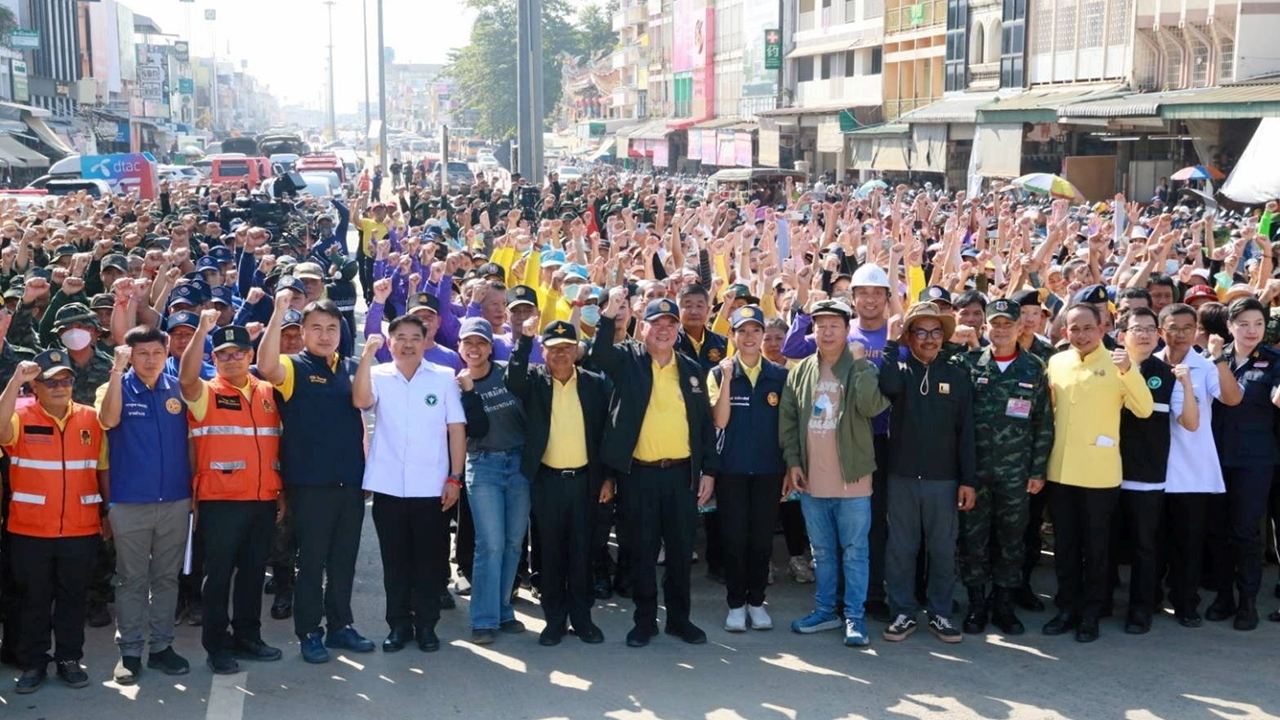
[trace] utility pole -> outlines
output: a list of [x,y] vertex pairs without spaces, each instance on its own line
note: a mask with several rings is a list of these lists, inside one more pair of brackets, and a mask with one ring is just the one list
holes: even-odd
[[337,138],[334,75],[334,57],[332,11],[337,0],[324,0],[328,13],[328,119],[330,138],[336,140]]
[[377,14],[377,35],[379,110],[380,123],[379,142],[379,166],[386,168],[387,164],[388,151],[387,144],[388,131],[387,127],[385,69],[384,20],[383,15],[383,0],[377,0],[376,8]]
[[205,18],[210,21],[210,25],[212,37],[211,96],[211,129],[216,135],[219,125],[219,87],[217,61],[216,9],[205,9]]
[[544,119],[542,89],[541,24],[541,0],[517,0],[517,53],[518,171],[533,184],[541,185],[543,177],[542,127]]
[[362,16],[364,59],[364,80],[365,114],[366,121],[364,134],[365,140],[365,152],[367,156],[371,152],[371,140],[369,133],[372,118],[370,96],[369,65],[367,9],[368,0],[362,0]]

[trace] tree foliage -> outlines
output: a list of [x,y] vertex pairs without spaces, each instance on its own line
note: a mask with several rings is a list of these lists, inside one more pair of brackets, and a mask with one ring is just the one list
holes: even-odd
[[[516,62],[517,29],[515,0],[467,0],[467,5],[478,13],[467,45],[452,53],[445,74],[456,83],[455,98],[463,108],[474,111],[478,117],[475,129],[479,135],[496,141],[515,136],[517,123]],[[575,17],[568,0],[542,0],[543,107],[548,115],[561,97],[561,69],[560,56],[563,52],[589,59],[603,50],[613,49],[617,39],[611,28],[611,10],[616,4],[587,6]]]
[[13,12],[8,6],[0,5],[0,46],[11,48],[11,36],[14,31],[19,29],[19,24]]

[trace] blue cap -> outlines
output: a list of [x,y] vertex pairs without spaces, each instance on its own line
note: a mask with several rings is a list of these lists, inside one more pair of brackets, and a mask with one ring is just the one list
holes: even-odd
[[559,250],[550,250],[542,253],[540,262],[540,266],[544,268],[551,267],[561,266],[565,264],[566,260],[564,252]]
[[577,263],[570,263],[565,265],[561,269],[565,274],[567,280],[570,276],[585,281],[589,279],[588,271],[586,267]]
[[645,321],[652,321],[664,316],[668,316],[678,320],[679,316],[677,305],[669,299],[663,298],[653,300],[647,305],[643,316]]
[[477,317],[472,317],[464,320],[461,326],[458,337],[459,341],[471,337],[481,337],[491,344],[493,343],[493,332],[491,324],[485,319]]
[[300,294],[305,295],[305,287],[301,280],[291,275],[281,275],[276,286],[276,294],[283,290],[290,290]]
[[1078,291],[1072,298],[1072,304],[1084,303],[1093,304],[1100,304],[1109,302],[1109,298],[1105,286],[1099,284],[1095,284],[1086,287]]
[[228,286],[219,286],[212,289],[212,302],[219,303],[229,306],[234,305],[232,288]]
[[199,317],[196,313],[184,310],[174,313],[170,316],[166,325],[166,329],[171,332],[178,327],[189,327],[193,329],[198,329],[199,325]]
[[764,314],[758,306],[748,305],[740,308],[732,313],[730,320],[731,329],[736,330],[748,323],[756,323],[763,327],[765,319]]
[[282,319],[282,328],[294,326],[301,326],[303,318],[301,313],[291,309],[286,311]]
[[201,277],[190,280],[186,285],[190,286],[197,294],[201,303],[210,301],[213,297],[212,292],[212,287]]
[[234,263],[234,253],[231,248],[224,246],[216,246],[209,249],[207,257],[211,257],[221,264],[227,264]]
[[188,283],[178,286],[172,290],[166,306],[171,309],[176,305],[181,304],[186,304],[194,306],[201,304],[199,293],[197,289],[193,287]]
[[198,260],[195,265],[197,271],[214,270],[220,271],[221,269],[220,265],[217,259],[210,255],[206,255]]

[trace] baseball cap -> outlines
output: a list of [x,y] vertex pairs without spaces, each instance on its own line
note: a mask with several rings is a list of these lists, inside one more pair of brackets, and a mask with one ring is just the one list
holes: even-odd
[[128,260],[122,255],[113,253],[109,254],[102,258],[100,265],[102,270],[110,268],[123,272],[128,273]]
[[729,286],[725,293],[725,298],[745,299],[751,304],[759,304],[759,299],[750,292],[749,288],[746,284],[738,283]]
[[303,262],[298,264],[294,269],[293,276],[300,279],[324,280],[323,271],[317,262]]
[[167,305],[170,310],[178,305],[184,304],[193,306],[200,305],[199,294],[196,288],[192,287],[190,283],[187,283],[174,288],[171,292]]
[[559,345],[567,345],[578,344],[578,331],[573,325],[565,321],[557,320],[547,325],[542,334],[542,346],[547,347],[553,347]]
[[219,264],[227,264],[234,263],[234,254],[230,247],[222,246],[215,246],[209,250],[208,257],[213,257]]
[[57,332],[70,325],[79,324],[99,327],[97,316],[84,303],[74,302],[59,308],[55,316],[53,330]]
[[33,358],[34,362],[39,366],[41,371],[38,377],[42,379],[49,379],[64,371],[70,372],[74,375],[75,371],[67,354],[60,350],[47,350],[40,353]]
[[111,293],[100,293],[95,295],[91,298],[89,306],[91,310],[106,309],[113,309],[115,304],[115,296]]
[[544,268],[561,266],[565,264],[566,260],[564,251],[553,250],[542,253],[541,257],[540,266]]
[[167,322],[166,329],[170,332],[179,327],[189,327],[193,329],[198,329],[199,325],[199,317],[193,312],[184,310],[171,314]]
[[508,309],[521,304],[527,304],[537,307],[537,296],[536,291],[529,287],[524,285],[517,285],[507,291],[507,305]]
[[569,263],[561,267],[565,275],[565,282],[576,281],[588,281],[588,273],[587,268],[580,264],[576,263]]
[[481,277],[495,276],[501,279],[505,279],[506,273],[502,266],[491,262],[483,265],[477,270],[477,274]]
[[412,312],[417,309],[424,308],[438,314],[439,312],[439,300],[436,296],[429,293],[416,293],[409,302],[407,311]]
[[303,320],[301,312],[291,309],[286,311],[282,318],[282,328],[301,326]]
[[736,330],[749,323],[756,323],[763,327],[764,321],[764,315],[760,308],[754,305],[747,305],[733,312],[730,319],[731,329]]
[[219,286],[213,288],[211,292],[211,299],[213,303],[220,303],[227,306],[231,306],[234,304],[233,299],[233,292],[231,288],[227,286]]
[[206,255],[198,260],[195,265],[197,271],[213,270],[220,271],[221,269],[218,260],[210,255]]
[[234,347],[242,349],[248,349],[252,347],[252,342],[248,331],[244,326],[230,325],[215,330],[212,334],[213,351],[216,351],[230,347]]
[[927,302],[944,303],[948,305],[952,305],[952,297],[950,292],[945,288],[938,286],[930,286],[923,289],[918,296],[918,301]]
[[1003,317],[1014,322],[1019,322],[1021,315],[1021,305],[1015,301],[1008,299],[1001,298],[994,301],[987,306],[986,313],[986,318],[990,320],[996,317]]
[[678,309],[675,303],[668,299],[664,298],[652,300],[646,307],[643,318],[647,322],[655,320],[661,317],[668,316],[679,320]]
[[814,304],[812,311],[810,315],[815,318],[825,315],[833,315],[838,316],[847,321],[852,317],[852,309],[846,304],[839,300],[831,300],[829,299],[820,301]]
[[483,318],[475,317],[465,319],[461,326],[458,337],[459,341],[471,337],[481,337],[492,345],[493,339],[493,332],[491,324]]
[[1215,291],[1207,285],[1196,285],[1188,289],[1183,297],[1182,301],[1187,304],[1191,304],[1195,301],[1200,300],[1218,301],[1218,297]]
[[1012,294],[1010,299],[1022,307],[1032,306],[1033,307],[1038,307],[1042,306],[1042,302],[1040,298],[1040,291],[1032,289],[1028,289],[1018,291]]
[[292,275],[281,275],[277,281],[275,293],[278,293],[283,290],[290,290],[300,294],[305,294],[305,287],[301,280]]
[[1100,284],[1095,284],[1084,288],[1077,292],[1072,298],[1072,304],[1084,303],[1093,304],[1097,304],[1109,302],[1105,287]]

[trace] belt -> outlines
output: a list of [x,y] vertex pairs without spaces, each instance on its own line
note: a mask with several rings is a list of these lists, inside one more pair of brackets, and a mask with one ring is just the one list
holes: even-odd
[[566,469],[554,468],[545,465],[541,465],[541,471],[553,475],[564,477],[572,477],[588,473],[588,466],[584,466],[577,468]]
[[655,461],[645,461],[633,458],[632,464],[639,467],[656,468],[661,468],[663,469],[687,466],[690,462],[692,458],[686,457],[678,459],[663,459]]

